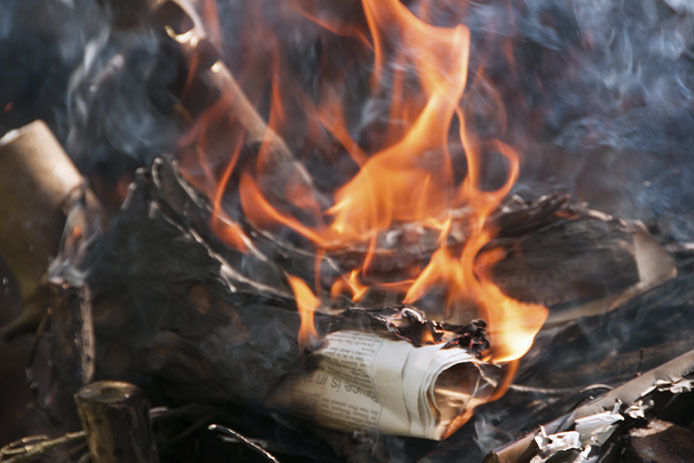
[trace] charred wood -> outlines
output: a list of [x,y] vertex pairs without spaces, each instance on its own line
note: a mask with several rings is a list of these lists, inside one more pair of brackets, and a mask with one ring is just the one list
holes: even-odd
[[[683,274],[626,302],[613,311],[546,328],[537,336],[535,344],[522,362],[517,380],[521,384],[545,387],[584,387],[594,383],[617,384],[664,362],[668,359],[691,348],[692,330],[692,274]],[[543,371],[548,375],[541,380],[532,378],[534,371]],[[548,352],[562,352],[559,356],[548,355]]]
[[217,431],[228,436],[227,439],[231,438],[233,441],[237,441],[242,443],[264,457],[268,461],[275,463],[279,463],[277,459],[271,454],[266,450],[254,443],[244,436],[237,432],[227,427],[222,426],[214,424],[209,426],[209,431]]
[[535,431],[516,441],[486,456],[485,463],[520,463],[529,462],[540,450],[536,438],[540,433],[553,434],[572,429],[579,420],[617,409],[622,411],[625,415],[630,413],[628,408],[634,406],[632,414],[634,418],[666,408],[668,401],[658,397],[658,388],[671,394],[676,394],[681,391],[678,385],[684,384],[686,389],[688,382],[686,378],[694,372],[694,351],[690,351],[625,383],[564,415],[544,425],[540,431]]

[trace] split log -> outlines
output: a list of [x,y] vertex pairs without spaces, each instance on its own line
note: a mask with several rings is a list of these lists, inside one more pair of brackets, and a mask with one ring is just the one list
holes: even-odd
[[581,388],[597,383],[616,384],[657,365],[691,348],[694,288],[692,284],[694,276],[690,273],[680,275],[622,304],[613,311],[579,319],[559,325],[545,327],[536,338],[534,345],[522,362],[517,380],[522,384],[536,387]]
[[[131,192],[120,215],[116,216],[107,231],[91,244],[85,256],[72,260],[76,268],[56,267],[50,278],[58,295],[65,294],[67,288],[89,287],[95,340],[95,378],[115,378],[138,383],[153,402],[195,401],[202,402],[241,401],[260,403],[285,373],[303,368],[296,338],[299,326],[299,318],[283,277],[266,262],[266,275],[275,274],[278,279],[255,282],[241,273],[244,261],[258,258],[230,251],[228,260],[213,250],[189,224],[198,220],[195,213],[183,214],[185,210],[200,211],[194,200],[170,176],[172,171],[157,163],[151,175],[145,171],[138,173],[138,184]],[[73,321],[81,311],[78,299],[63,296],[57,302],[51,330],[58,373],[69,392],[83,380],[74,377],[80,370],[74,339],[81,343],[80,324]],[[161,199],[163,187],[172,202]],[[70,256],[59,256],[62,261],[70,261]]]
[[159,460],[151,429],[148,414],[148,405],[140,389],[131,384],[114,381],[100,381],[84,387],[75,396],[75,400],[83,427],[86,433],[87,442],[93,463],[157,463]]

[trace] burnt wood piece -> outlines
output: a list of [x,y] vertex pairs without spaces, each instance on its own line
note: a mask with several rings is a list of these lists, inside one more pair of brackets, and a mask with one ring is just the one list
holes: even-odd
[[691,348],[694,334],[694,274],[683,274],[636,297],[610,312],[580,319],[561,325],[545,327],[537,336],[531,349],[521,362],[516,381],[524,385],[546,388],[573,388],[580,389],[596,383],[618,384],[639,373],[655,367]]
[[[658,386],[676,382],[685,377],[694,373],[694,350],[692,350],[605,393],[591,401],[552,421],[542,426],[547,434],[552,434],[570,429],[576,419],[585,417],[613,409],[615,404],[619,402],[628,406],[645,397]],[[484,463],[528,463],[538,450],[535,438],[540,431],[536,430],[513,442],[491,453],[484,459]]]
[[496,240],[506,252],[506,257],[493,266],[492,275],[504,292],[522,301],[535,302],[552,305],[606,296],[624,289],[639,281],[638,269],[634,253],[633,232],[616,220],[607,220],[586,214],[572,219],[555,218],[553,222],[541,224],[535,229],[527,229],[526,233],[504,245],[501,239]]
[[[501,249],[505,256],[489,270],[493,280],[508,295],[519,300],[552,306],[553,318],[563,321],[581,316],[583,308],[575,309],[576,304],[596,301],[593,307],[581,305],[592,311],[589,316],[613,308],[625,301],[602,302],[609,296],[618,297],[623,291],[638,287],[641,277],[635,242],[638,234],[644,232],[633,225],[608,216],[594,214],[591,210],[558,202],[559,195],[551,195],[532,202],[511,198],[494,216],[494,223],[508,223],[511,229],[498,229],[499,235],[482,250]],[[434,232],[420,229],[415,238],[387,243],[379,242],[363,283],[372,286],[360,302],[369,307],[398,304],[405,294],[380,288],[378,282],[401,281],[412,277],[411,268],[424,268],[437,246]],[[247,225],[256,247],[270,260],[307,278],[314,277],[315,255],[311,245],[285,231],[258,231]],[[321,282],[327,290],[334,281],[361,265],[368,249],[356,245],[350,250],[329,250],[320,265]],[[418,306],[431,318],[442,318],[443,301],[433,298],[431,303]],[[460,232],[451,237],[447,246],[452,253],[460,252],[467,236],[462,222]],[[392,236],[409,235],[408,226],[400,224],[385,233]],[[463,324],[480,314],[470,307],[469,318],[454,321]],[[524,220],[524,228],[518,228],[517,223]]]
[[[551,321],[563,323],[583,316],[599,314],[617,307],[636,295],[672,277],[676,272],[675,265],[665,249],[637,223],[628,222],[567,202],[565,196],[555,194],[544,196],[534,201],[525,201],[517,197],[510,197],[490,218],[490,226],[496,229],[498,235],[481,251],[502,250],[503,258],[492,266],[488,273],[504,293],[518,300],[552,306]],[[371,287],[360,302],[365,306],[394,305],[405,295],[390,287],[386,290],[378,285],[383,282],[413,279],[412,269],[423,268],[438,246],[436,232],[406,224],[399,224],[382,234],[363,282]],[[262,231],[248,225],[257,249],[281,267],[297,269],[297,273],[312,278],[315,267],[315,255],[311,245],[284,230]],[[353,248],[328,250],[321,264],[321,282],[326,289],[337,279],[362,265],[368,249],[357,244]],[[455,223],[448,244],[450,253],[461,252],[468,234],[465,216]],[[418,306],[431,318],[442,318],[443,301],[434,297]],[[461,324],[479,316],[474,307],[460,307],[465,317],[453,321]],[[648,264],[655,263],[664,274],[654,275],[638,260],[645,255]],[[653,247],[655,252],[644,252]]]
[[236,431],[228,427],[212,424],[207,428],[211,431],[216,431],[222,434],[226,434],[228,438],[238,441],[250,448],[254,450],[257,454],[261,455],[264,459],[273,463],[280,463],[272,454],[258,445],[252,442],[247,438]]
[[83,427],[86,433],[87,442],[93,463],[157,463],[159,460],[151,429],[148,414],[149,406],[140,389],[132,384],[116,381],[99,381],[83,387],[75,396],[75,400]]
[[[557,372],[548,379],[542,384],[547,388],[568,388],[574,386],[578,389],[588,386],[592,383],[606,382],[612,384],[628,380],[637,374],[685,351],[693,345],[691,339],[682,339],[684,334],[693,334],[688,330],[684,332],[672,333],[673,341],[658,342],[654,339],[655,344],[649,344],[635,350],[627,350],[623,348],[615,352],[616,342],[606,340],[602,346],[595,346],[595,352],[585,356],[583,361],[573,356],[578,356],[578,352],[573,350],[573,346],[566,348],[568,358],[557,361],[553,366],[544,365]],[[542,387],[535,381],[535,386]],[[565,368],[560,367],[565,364]]]
[[624,455],[621,461],[625,463],[689,463],[694,461],[694,431],[674,424],[656,419],[652,419],[645,427],[635,428],[629,431]]
[[[323,196],[313,187],[313,182],[308,172],[296,158],[286,143],[262,118],[250,102],[232,74],[219,57],[219,53],[211,47],[210,43],[203,40],[185,52],[190,54],[190,60],[195,56],[202,56],[203,65],[192,84],[196,86],[187,90],[182,99],[182,104],[189,109],[192,119],[203,122],[194,125],[191,135],[196,135],[200,132],[204,138],[204,131],[221,130],[227,132],[225,136],[207,136],[207,140],[213,139],[208,145],[192,149],[203,149],[207,152],[216,153],[220,149],[228,158],[230,141],[229,132],[240,126],[244,132],[238,136],[243,139],[244,146],[251,149],[252,154],[251,159],[257,160],[256,167],[262,174],[259,181],[262,189],[274,203],[286,203],[286,193],[288,188],[297,185],[306,192],[317,198]],[[203,114],[210,108],[205,108],[202,112],[198,112],[196,107],[199,103],[202,95],[215,95],[217,99],[214,104],[229,117],[221,119],[226,122],[222,127]],[[223,158],[221,163],[224,168],[228,159]],[[262,145],[263,156],[257,156]],[[214,165],[220,161],[210,157]],[[219,146],[211,146],[216,142]]]
[[[85,435],[85,431],[77,431],[52,439],[45,435],[39,435],[26,437],[10,443],[0,448],[0,460],[4,463],[26,463],[36,461],[65,461],[66,456],[71,454],[82,447],[86,449]],[[69,448],[70,444],[74,447]]]

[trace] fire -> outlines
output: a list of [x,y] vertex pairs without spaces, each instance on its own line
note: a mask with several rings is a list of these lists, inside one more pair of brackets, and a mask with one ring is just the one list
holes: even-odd
[[287,275],[289,283],[294,293],[297,306],[300,316],[300,326],[298,338],[299,340],[299,345],[304,347],[309,345],[311,341],[316,340],[318,336],[314,323],[314,314],[316,309],[320,306],[321,302],[313,293],[306,283],[299,278],[291,275]]
[[337,279],[331,287],[330,294],[333,299],[336,298],[346,290],[352,293],[352,300],[356,302],[361,300],[365,295],[369,288],[360,281],[359,276],[359,270],[355,269],[348,274],[344,279]]
[[[374,284],[401,294],[403,303],[415,305],[435,288],[445,288],[446,316],[454,321],[461,307],[473,305],[488,322],[494,362],[510,362],[526,354],[548,314],[542,305],[522,303],[506,296],[492,280],[488,268],[503,255],[486,248],[495,235],[487,220],[509,193],[518,177],[520,157],[512,147],[498,140],[480,139],[467,127],[464,108],[470,52],[470,30],[461,24],[449,28],[428,23],[429,1],[424,0],[408,8],[398,0],[361,0],[363,26],[331,19],[306,6],[308,2],[294,0],[289,9],[314,25],[341,37],[351,37],[371,58],[370,97],[388,102],[389,124],[380,131],[378,143],[370,143],[368,149],[351,136],[346,99],[339,87],[350,76],[350,69],[329,69],[329,83],[318,82],[318,90],[308,94],[299,83],[284,79],[286,66],[270,27],[254,24],[254,28],[266,33],[272,72],[269,88],[269,125],[253,162],[239,163],[243,135],[234,134],[227,163],[220,175],[204,167],[206,181],[195,183],[213,198],[213,229],[232,246],[244,252],[250,240],[241,224],[229,217],[222,206],[222,198],[236,187],[244,220],[258,228],[288,227],[314,244],[317,257],[359,244],[367,247],[363,262],[331,284],[329,295],[333,298],[348,292],[355,301],[363,299]],[[277,133],[281,133],[290,120],[290,103],[301,107],[306,115],[305,131],[313,146],[325,146],[324,133],[329,133],[351,158],[357,173],[333,192],[328,205],[310,188],[310,184],[295,177],[284,181],[271,196],[263,181],[277,167],[272,148]],[[378,247],[380,235],[403,224],[415,224],[439,234],[438,247],[415,277],[399,282],[374,282],[367,277]],[[322,303],[304,281],[294,276],[287,276],[301,315],[300,343],[304,344],[317,336],[313,322],[313,313]],[[508,173],[504,183],[494,190],[486,187],[482,174],[487,157],[502,157]],[[449,148],[452,144],[464,151],[466,172],[461,180]],[[462,249],[449,246],[453,224],[466,229],[466,240]],[[198,122],[193,131],[204,153],[206,120]],[[220,108],[235,106],[227,102],[208,110],[204,119],[219,119]],[[232,173],[238,171],[236,183],[231,183]],[[208,164],[205,154],[198,161]],[[263,16],[254,11],[253,19]]]

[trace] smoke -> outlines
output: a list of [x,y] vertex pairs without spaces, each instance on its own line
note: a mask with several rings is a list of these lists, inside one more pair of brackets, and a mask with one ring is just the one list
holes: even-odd
[[178,135],[170,107],[160,101],[162,93],[166,93],[167,75],[165,66],[159,66],[160,54],[154,37],[146,32],[130,33],[111,29],[102,10],[94,0],[6,0],[0,6],[0,129],[2,133],[41,117],[47,122],[82,172],[112,188],[121,177],[131,174],[134,169],[175,146]]
[[[443,25],[466,24],[472,31],[471,73],[466,97],[475,103],[472,112],[487,114],[498,106],[488,88],[494,88],[506,109],[506,130],[484,121],[477,123],[481,132],[510,141],[522,153],[521,179],[515,190],[530,196],[561,189],[605,211],[644,220],[677,240],[694,239],[694,222],[687,206],[694,198],[691,182],[694,120],[694,12],[688,2],[677,0],[574,0],[565,3],[546,0],[505,1],[495,0],[484,2],[434,2],[428,14],[431,22]],[[5,0],[0,9],[0,128],[4,132],[40,116],[48,123],[84,171],[98,170],[115,178],[163,152],[174,150],[181,130],[172,111],[176,97],[167,88],[177,76],[162,54],[151,31],[127,32],[111,29],[97,4],[91,0]],[[286,23],[287,8],[261,8],[260,13],[266,16],[287,54],[290,70],[309,95],[316,90],[317,69],[328,61],[343,67],[356,63],[356,77],[346,80],[344,94],[352,95],[346,120],[353,137],[367,146],[373,143],[373,130],[388,117],[387,103],[367,97],[365,84],[370,64],[369,55],[355,56],[355,40],[338,37],[305,20]],[[250,37],[240,37],[239,31],[247,31],[245,3],[227,0],[218,1],[225,46],[223,52],[233,72],[240,72],[251,48],[257,54],[270,53],[271,45],[260,40],[263,30]],[[287,137],[291,148],[302,155],[324,189],[352,174],[355,166],[338,156],[313,156],[303,152],[331,151],[306,138],[306,121]],[[335,16],[357,18],[359,2],[348,2],[331,11]],[[242,83],[251,94],[268,90],[247,77]],[[302,111],[299,104],[287,111]]]
[[505,99],[513,104],[508,109],[513,138],[523,153],[525,163],[519,188],[533,190],[562,189],[609,212],[658,224],[675,239],[691,240],[694,235],[688,204],[694,198],[692,189],[685,186],[691,182],[693,117],[694,61],[694,15],[679,3],[656,0],[625,1],[615,0],[577,0],[559,3],[540,0],[530,0],[517,3],[513,13],[518,29],[513,35],[517,80],[502,80],[501,88]]
[[83,20],[97,11],[94,4],[79,0],[69,1],[5,0],[0,5],[0,129],[2,133],[25,124],[36,118],[41,118],[47,121],[61,141],[65,142],[67,129],[66,112],[66,89],[69,76],[84,52],[85,37],[92,23]]
[[[67,92],[68,106],[67,116],[69,123],[67,146],[72,155],[87,169],[102,166],[117,170],[149,163],[156,156],[174,149],[180,133],[172,113],[172,97],[167,92],[170,78],[165,65],[160,65],[160,51],[157,37],[150,31],[134,33],[128,31],[110,30],[104,22],[104,28],[86,42],[81,62],[72,73]],[[110,170],[101,167],[105,174]]]

